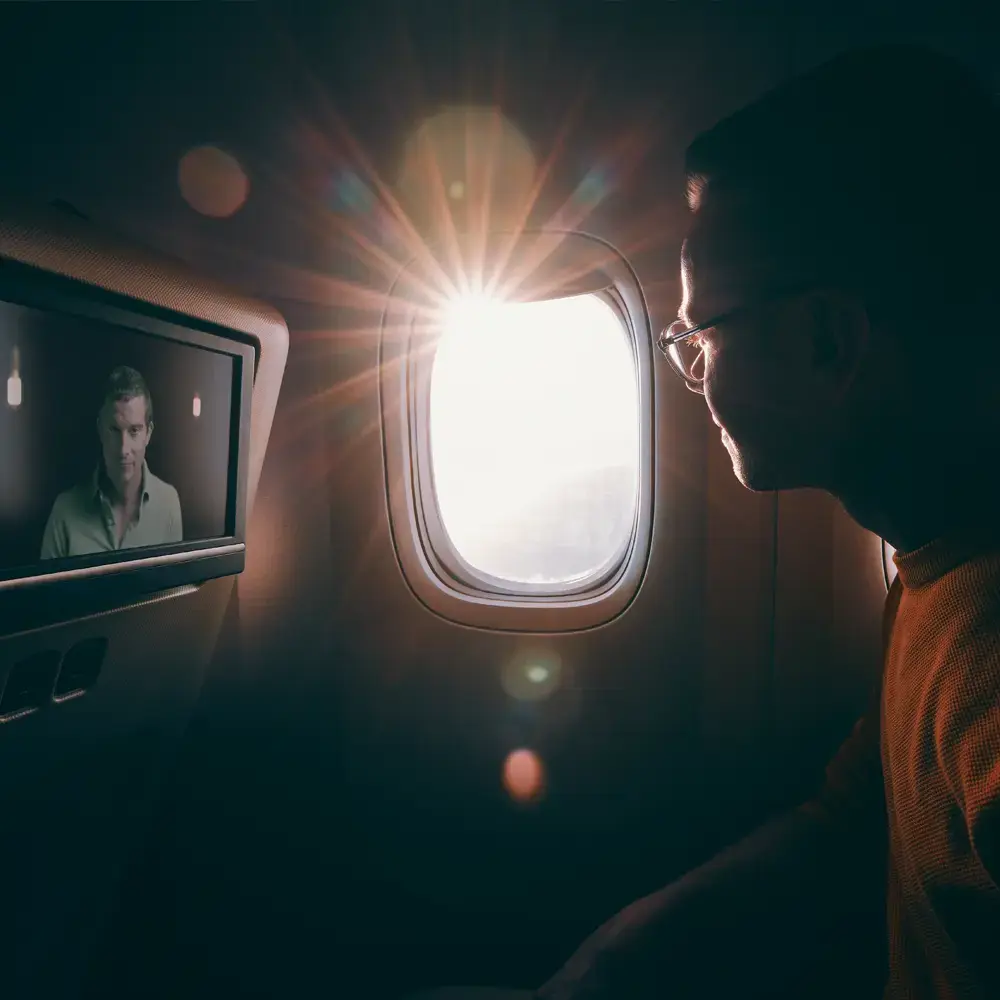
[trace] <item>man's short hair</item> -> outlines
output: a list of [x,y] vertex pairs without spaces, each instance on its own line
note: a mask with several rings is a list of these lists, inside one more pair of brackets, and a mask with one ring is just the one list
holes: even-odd
[[153,423],[153,403],[147,384],[141,374],[133,368],[126,366],[118,366],[109,375],[106,381],[101,406],[109,402],[113,403],[143,396],[146,404],[146,421],[147,427]]
[[777,279],[817,279],[850,284],[863,294],[874,317],[912,326],[941,328],[941,319],[978,319],[977,327],[992,325],[1000,288],[1000,108],[969,69],[943,55],[921,47],[898,45],[868,48],[847,53],[775,89],[697,138],[687,151],[688,201],[694,213],[719,211],[722,241],[731,229],[741,249],[776,263]]

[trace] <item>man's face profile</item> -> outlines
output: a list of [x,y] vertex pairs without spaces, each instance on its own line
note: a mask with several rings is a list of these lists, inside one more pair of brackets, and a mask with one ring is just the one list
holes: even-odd
[[767,303],[765,288],[780,285],[791,269],[783,261],[755,248],[755,233],[742,228],[723,205],[709,204],[697,218],[682,252],[681,273],[683,292],[682,317],[690,326],[750,303],[762,303],[703,335],[703,392],[713,419],[724,432],[722,438],[740,483],[752,490],[785,489],[818,485],[824,479],[826,460],[822,429],[828,419],[828,391],[821,372],[812,359],[812,324],[806,304],[792,296]]
[[141,475],[145,454],[152,432],[152,424],[147,421],[147,408],[145,399],[142,395],[131,398],[105,401],[98,419],[98,431],[101,443],[104,468],[111,483],[120,490],[138,480]]

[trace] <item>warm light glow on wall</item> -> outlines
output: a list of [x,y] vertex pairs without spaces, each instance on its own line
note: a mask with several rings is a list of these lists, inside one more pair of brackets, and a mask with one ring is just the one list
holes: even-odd
[[195,394],[193,401],[193,406],[192,411],[195,418],[199,418],[201,411],[201,402],[200,395]]
[[22,402],[22,382],[19,371],[19,352],[16,346],[12,353],[12,361],[11,374],[7,381],[7,403],[12,408],[16,408],[20,406]]

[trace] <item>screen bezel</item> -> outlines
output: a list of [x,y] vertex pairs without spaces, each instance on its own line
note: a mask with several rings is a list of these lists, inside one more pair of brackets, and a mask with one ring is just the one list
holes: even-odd
[[26,566],[0,568],[0,619],[7,625],[19,619],[30,628],[36,619],[84,612],[188,584],[242,572],[244,565],[251,406],[255,365],[260,349],[259,341],[251,335],[104,290],[82,282],[7,259],[0,259],[0,302],[109,323],[140,336],[151,336],[232,356],[234,363],[227,493],[226,534],[209,539],[123,550],[110,557],[106,554],[79,556],[49,561],[40,561]]

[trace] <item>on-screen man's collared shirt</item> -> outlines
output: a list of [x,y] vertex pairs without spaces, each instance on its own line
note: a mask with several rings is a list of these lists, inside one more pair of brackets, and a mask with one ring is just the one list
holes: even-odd
[[60,494],[55,501],[44,532],[41,548],[41,559],[59,558],[107,552],[123,549],[175,543],[183,540],[181,509],[178,493],[174,487],[152,474],[144,461],[141,474],[139,510],[136,519],[127,525],[119,546],[112,503],[102,486],[99,467],[88,480]]

